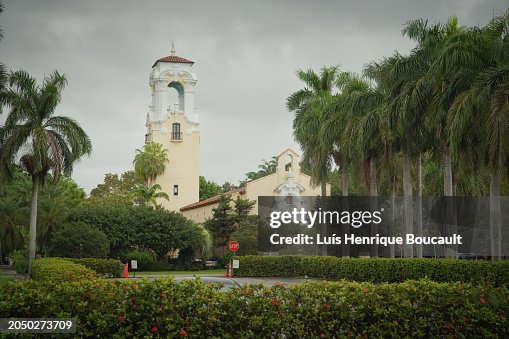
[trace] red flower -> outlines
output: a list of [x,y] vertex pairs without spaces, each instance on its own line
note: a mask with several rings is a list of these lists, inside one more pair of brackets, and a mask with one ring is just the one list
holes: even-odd
[[118,321],[123,321],[124,319],[124,317],[121,313],[118,317]]
[[353,332],[351,331],[349,331],[347,335],[349,336],[347,337],[352,337],[353,336]]
[[480,299],[481,304],[485,305],[486,304],[486,300],[482,297]]
[[134,296],[131,298],[132,302],[136,302],[137,299],[136,296]]
[[451,328],[451,325],[449,324],[445,324],[443,327],[448,330],[452,329]]
[[188,334],[188,332],[184,330],[183,329],[180,333],[180,335],[185,336],[189,335]]
[[367,293],[368,293],[369,289],[366,287],[365,289],[364,287],[364,292]]
[[323,307],[328,309],[330,307],[329,304],[325,303],[324,302]]
[[501,320],[505,319],[505,315],[504,314],[500,314],[499,316],[499,320],[500,318]]
[[325,338],[325,334],[324,333],[320,333],[320,338]]
[[273,300],[274,305],[278,306],[279,304],[278,300],[274,299]]
[[328,280],[325,280],[326,285],[327,284],[330,284],[332,282]]
[[151,330],[151,332],[157,332],[157,327],[152,327]]
[[166,293],[162,293],[161,296],[164,300],[165,299],[167,298],[167,294]]

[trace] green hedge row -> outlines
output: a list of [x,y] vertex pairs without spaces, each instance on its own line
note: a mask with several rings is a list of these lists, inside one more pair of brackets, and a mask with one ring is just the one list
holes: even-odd
[[277,285],[270,289],[257,285],[248,285],[241,289],[219,292],[218,288],[193,280],[177,283],[172,279],[133,281],[99,279],[57,284],[45,284],[33,280],[7,284],[0,292],[0,318],[15,317],[75,317],[77,321],[77,332],[69,337],[135,337],[250,338],[336,338],[340,337],[369,338],[433,337],[452,338],[488,337],[509,338],[509,292],[506,287],[496,288],[458,283],[439,283],[426,280],[392,284],[379,284],[348,282],[311,282],[297,286]]
[[490,283],[496,286],[509,286],[509,260],[498,261],[442,259],[418,258],[409,259],[395,258],[349,258],[327,257],[297,256],[245,256],[236,258],[240,260],[240,268],[235,270],[235,276],[254,277],[314,277],[330,279],[342,279],[354,281],[378,282],[399,282],[422,279],[426,277],[436,282],[452,282],[459,281],[475,283]]
[[84,280],[95,279],[97,276],[96,272],[79,264],[71,262],[65,259],[57,258],[42,258],[34,261],[32,267],[32,279],[36,281],[58,283],[70,281],[80,281]]
[[93,270],[99,274],[103,276],[110,277],[122,277],[122,261],[115,259],[110,259],[88,258],[84,258],[80,259],[74,258],[64,258],[67,260],[84,266]]

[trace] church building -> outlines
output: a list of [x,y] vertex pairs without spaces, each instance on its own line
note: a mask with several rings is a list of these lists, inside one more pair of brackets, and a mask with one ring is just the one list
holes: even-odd
[[[171,55],[155,60],[149,79],[151,91],[151,103],[146,122],[147,131],[144,142],[154,142],[162,144],[164,149],[168,150],[169,162],[166,166],[165,173],[157,177],[154,183],[160,185],[163,191],[169,195],[169,200],[160,199],[158,203],[168,210],[179,211],[186,217],[198,223],[202,223],[212,216],[212,209],[218,205],[220,196],[213,197],[203,201],[199,201],[200,150],[200,129],[199,116],[194,107],[194,99],[197,76],[191,69],[194,62],[188,59],[176,55],[175,48],[172,43]],[[243,187],[226,193],[235,198],[239,196],[244,199],[257,201],[259,196],[317,196],[321,194],[320,187],[312,188],[310,184],[310,176],[301,173],[297,153],[288,148],[278,156],[277,172],[250,182]],[[177,95],[176,103],[172,102],[172,97],[175,97],[175,90]],[[327,183],[327,195],[330,195],[330,185]],[[257,203],[251,212],[257,214]],[[231,142],[225,137],[225,142]]]

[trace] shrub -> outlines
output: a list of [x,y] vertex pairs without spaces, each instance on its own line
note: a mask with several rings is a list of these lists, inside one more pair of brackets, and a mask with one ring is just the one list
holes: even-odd
[[181,250],[180,249],[177,260],[176,270],[198,270],[203,268],[201,263],[199,264],[194,262],[194,250],[191,248],[185,248]]
[[41,258],[43,259],[38,259],[33,262],[32,271],[32,279],[37,281],[57,283],[68,281],[78,281],[94,279],[97,275],[94,271],[81,265],[59,258]]
[[143,271],[153,270],[151,268],[155,266],[156,261],[157,261],[154,254],[148,251],[144,250],[134,250],[129,252],[125,255],[125,258],[128,262],[130,267],[131,265],[131,260],[137,260],[138,268],[138,270]]
[[110,259],[88,258],[84,258],[80,259],[74,258],[66,258],[66,260],[76,263],[91,269],[97,273],[104,276],[111,277],[122,277],[122,261],[115,259]]
[[394,258],[350,258],[299,256],[245,256],[240,258],[240,268],[234,272],[237,276],[290,277],[301,277],[305,276],[332,279],[342,279],[354,281],[363,281],[376,283],[387,282],[402,282],[408,280],[418,280],[426,277],[436,282],[451,282],[460,281],[474,283],[490,283],[496,286],[509,286],[509,260],[503,260],[498,261],[443,259],[417,258],[410,259]]
[[20,252],[17,251],[12,254],[13,264],[12,264],[17,274],[26,274],[28,271],[29,264],[28,259],[25,255]]
[[107,257],[109,252],[109,243],[106,234],[100,230],[82,222],[75,222],[64,224],[62,228],[56,230],[52,238],[49,251],[52,256],[79,258],[83,257],[100,258]]
[[71,317],[77,319],[77,337],[167,337],[176,338],[186,336],[198,338],[216,337],[227,338],[281,338],[356,337],[361,338],[446,337],[509,338],[509,291],[504,287],[496,289],[485,286],[473,286],[461,283],[438,283],[425,280],[391,284],[380,284],[345,282],[317,282],[294,286],[279,285],[269,289],[259,285],[250,285],[223,293],[215,287],[194,280],[177,283],[172,279],[159,279],[151,281],[106,281],[99,279],[77,282],[66,282],[59,284],[47,284],[34,281],[12,282],[0,290],[0,317]]

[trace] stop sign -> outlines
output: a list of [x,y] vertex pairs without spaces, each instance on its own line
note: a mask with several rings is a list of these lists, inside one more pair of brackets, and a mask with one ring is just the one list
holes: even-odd
[[238,251],[239,247],[239,243],[236,241],[231,241],[228,245],[228,247],[230,251],[234,252]]

